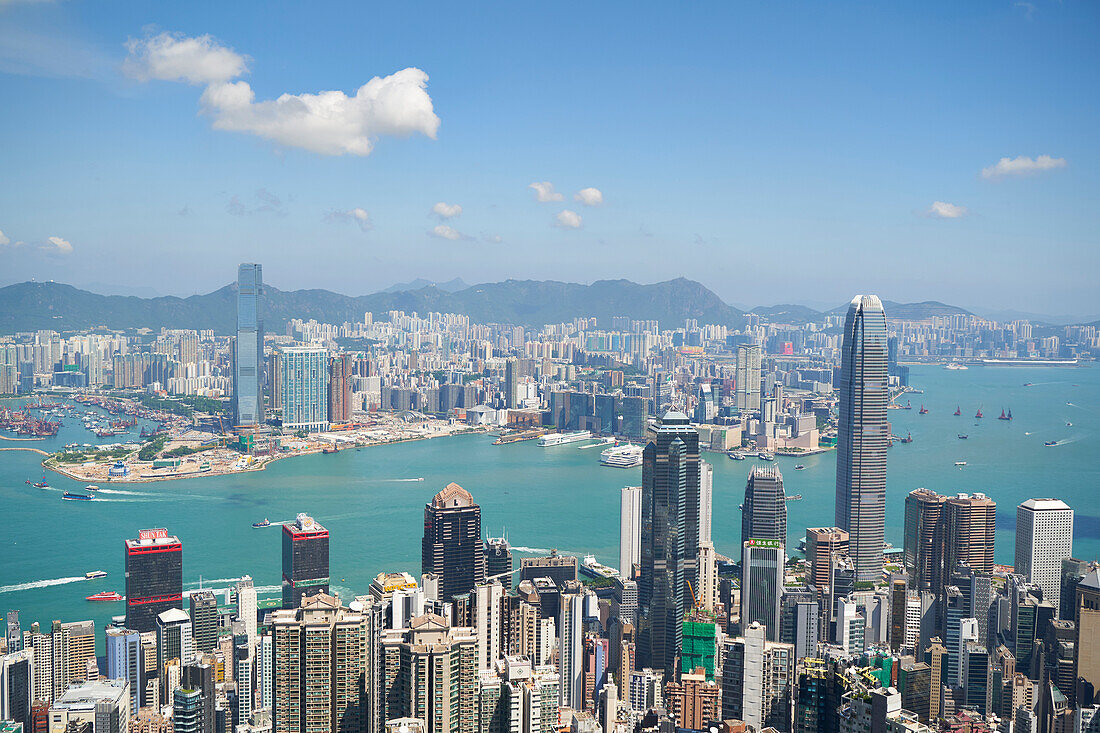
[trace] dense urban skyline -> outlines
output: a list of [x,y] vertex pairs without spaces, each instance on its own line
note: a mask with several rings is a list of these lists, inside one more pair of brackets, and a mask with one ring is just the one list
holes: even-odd
[[[706,5],[693,8],[438,8],[417,12],[417,32],[403,28],[410,9],[330,5],[259,13],[246,23],[217,6],[163,7],[125,4],[5,3],[0,13],[0,85],[10,103],[0,129],[8,144],[0,155],[0,243],[3,282],[49,278],[105,291],[186,294],[220,287],[223,273],[240,261],[265,261],[268,281],[285,288],[326,287],[355,295],[417,277],[474,282],[515,277],[572,281],[622,277],[648,282],[679,274],[706,282],[730,303],[843,302],[852,292],[873,291],[900,301],[932,299],[974,307],[1092,316],[1100,312],[1090,273],[1097,269],[1097,108],[1094,4],[1007,2],[889,9],[848,3],[792,9]],[[331,127],[272,104],[278,96],[326,93],[337,120]],[[390,90],[376,110],[351,102],[364,84],[368,96]],[[670,248],[686,254],[668,271]]]

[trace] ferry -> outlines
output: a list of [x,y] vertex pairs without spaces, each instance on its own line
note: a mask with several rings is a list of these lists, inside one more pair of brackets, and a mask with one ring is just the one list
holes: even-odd
[[774,461],[775,459],[774,454],[762,451],[757,454],[757,456],[760,460],[769,461]]
[[796,494],[788,497],[785,497],[785,501],[799,501],[803,499],[803,496],[800,494]]
[[738,451],[730,449],[727,453],[728,457],[733,460],[741,461],[745,460],[745,455]]
[[919,411],[919,414],[926,414],[930,411],[922,404]]
[[958,405],[956,411],[952,414],[955,416],[961,416],[961,407],[959,406]]
[[1003,408],[1000,416],[996,419],[1004,421],[1012,421],[1012,416],[1010,409],[1006,412]]
[[260,528],[267,527],[271,525],[270,520],[266,518],[260,522],[256,522],[252,523],[252,528]]
[[104,577],[108,576],[106,572],[101,570],[92,571],[86,572],[85,577],[87,579],[91,579]]
[[948,370],[966,370],[969,368],[962,364],[955,362],[951,362],[946,364],[944,368]]
[[553,447],[588,439],[592,437],[591,432],[586,430],[567,433],[557,433],[543,436],[539,438],[538,443],[539,447]]
[[99,490],[99,487],[96,485],[87,485],[84,490],[89,493],[93,494]]
[[967,461],[956,461],[954,465],[957,467],[963,467],[967,465]]
[[65,491],[61,498],[64,500],[91,501],[95,498],[85,494]]
[[121,601],[124,597],[115,591],[104,591],[99,593],[86,597],[86,601]]
[[603,578],[607,579],[620,577],[619,571],[597,561],[594,555],[585,555],[581,563],[578,567],[578,571],[582,574],[594,578]]
[[802,464],[798,464],[794,466],[794,470],[804,470],[806,467]]
[[642,463],[644,450],[641,446],[630,444],[609,448],[601,452],[600,464],[605,466],[625,468],[635,467]]

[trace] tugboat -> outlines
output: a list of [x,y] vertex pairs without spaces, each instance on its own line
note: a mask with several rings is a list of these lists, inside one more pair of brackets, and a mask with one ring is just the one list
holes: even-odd
[[64,500],[91,501],[95,498],[85,494],[65,491],[61,498]]
[[929,412],[927,408],[922,404],[919,411],[919,414],[926,414]]
[[119,601],[123,599],[123,596],[116,592],[112,591],[102,591],[102,592],[86,597],[86,601]]
[[1012,417],[1010,408],[1007,413],[1007,415],[1003,408],[1000,416],[996,419],[1004,421],[1011,421]]
[[270,526],[271,522],[266,518],[260,522],[256,522],[252,523],[252,528],[261,528]]
[[956,411],[952,414],[955,416],[961,416],[961,407],[959,406],[958,405]]
[[975,415],[975,419],[981,419],[983,418],[983,414],[981,409],[980,406]]

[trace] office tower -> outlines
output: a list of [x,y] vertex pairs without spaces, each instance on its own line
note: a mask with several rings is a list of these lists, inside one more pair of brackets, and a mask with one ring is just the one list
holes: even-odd
[[83,726],[95,733],[129,733],[129,694],[127,680],[88,681],[72,685],[49,706],[49,731],[56,733],[68,731],[80,731]]
[[647,402],[644,397],[634,396],[627,396],[622,398],[622,412],[621,433],[628,438],[640,439],[644,437],[646,426]]
[[447,731],[455,733],[475,733],[478,729],[478,702],[477,639],[471,628],[450,627],[445,619],[432,613],[412,619],[408,629],[383,631],[381,642],[382,668],[384,675],[380,699],[383,721],[407,717],[424,721],[427,731]]
[[435,573],[439,578],[440,599],[448,603],[457,595],[468,593],[486,578],[486,562],[481,537],[481,509],[473,500],[471,494],[456,483],[450,483],[433,497],[432,501],[425,505],[422,547],[422,573]]
[[917,661],[915,657],[908,655],[901,658],[900,667],[898,675],[898,687],[902,697],[902,705],[903,709],[916,713],[920,721],[927,723],[929,719],[929,709],[931,690],[931,666],[924,661]]
[[172,701],[172,715],[173,733],[204,733],[204,709],[202,691],[181,686],[173,692]]
[[742,506],[741,542],[751,539],[763,539],[779,541],[785,546],[787,533],[786,522],[787,518],[786,499],[783,484],[783,478],[777,466],[755,466],[750,472],[746,485],[744,502]]
[[942,556],[938,554],[941,527],[940,523],[947,497],[927,489],[921,488],[912,491],[906,496],[905,505],[903,562],[913,588],[917,590],[938,592],[942,584]]
[[308,346],[287,346],[281,348],[279,360],[282,367],[282,422],[284,431],[291,432],[299,431],[312,432],[328,430],[329,374],[328,353],[324,348]]
[[513,558],[510,545],[506,538],[489,538],[485,540],[484,552],[486,559],[486,579],[496,578],[505,587],[512,587],[512,576],[514,569]]
[[499,581],[494,580],[480,584],[474,589],[475,603],[474,618],[478,644],[478,671],[489,671],[502,655],[503,621],[502,615],[505,592]]
[[791,686],[794,680],[795,662],[793,646],[767,640],[764,627],[757,623],[749,623],[743,629],[743,635],[727,642],[722,682],[722,719],[738,719],[758,730],[768,726],[781,730],[790,730],[789,700],[792,694]]
[[237,324],[234,367],[235,423],[240,426],[254,426],[264,423],[263,376],[264,355],[263,298],[262,265],[245,263],[240,265],[238,273]]
[[590,632],[584,635],[583,644],[583,697],[582,701],[583,709],[589,712],[595,712],[599,700],[608,666],[610,653],[608,639],[604,638],[597,633]]
[[1082,699],[1076,700],[1079,705],[1100,703],[1100,570],[1094,568],[1077,583],[1073,617],[1076,632],[1074,678],[1080,681],[1079,686],[1085,694],[1090,688],[1092,700]]
[[1058,618],[1065,619],[1074,619],[1077,587],[1081,580],[1091,573],[1093,569],[1100,567],[1100,563],[1085,561],[1074,558],[1065,558],[1062,562],[1060,585],[1060,597]]
[[1060,602],[1061,561],[1072,556],[1073,522],[1073,510],[1061,500],[1045,498],[1028,499],[1018,506],[1016,516],[1015,572],[1041,588],[1043,595],[1042,600],[1051,602],[1056,608]]
[[974,710],[983,715],[992,712],[993,702],[992,666],[985,646],[975,641],[969,640],[961,650],[962,661],[961,670],[961,685],[964,689],[965,705],[968,709]]
[[258,633],[257,594],[252,578],[248,576],[244,576],[236,583],[237,618],[244,624],[250,647],[254,648],[257,642]]
[[300,606],[302,597],[329,593],[329,532],[306,513],[299,513],[294,522],[283,525],[282,548],[282,607],[293,610]]
[[708,680],[701,670],[690,672],[684,672],[681,676],[680,682],[670,682],[666,685],[665,700],[669,714],[680,728],[691,730],[705,730],[708,723],[718,720],[721,711],[720,700],[720,687],[713,679]]
[[0,657],[0,721],[12,721],[22,725],[24,730],[31,731],[31,708],[33,701],[33,649],[14,651]]
[[640,651],[645,665],[662,670],[671,676],[681,642],[681,624],[685,611],[691,604],[689,581],[697,577],[700,483],[698,434],[683,413],[670,410],[663,415],[651,430],[651,438],[643,453],[643,471],[639,595],[643,622],[640,631]]
[[836,527],[822,527],[806,529],[806,558],[810,564],[810,583],[820,590],[832,586],[832,572],[833,558],[837,556],[848,556],[849,533]]
[[760,410],[761,360],[761,347],[757,345],[741,345],[738,347],[735,377],[736,385],[736,407],[739,412]]
[[156,618],[164,610],[182,607],[182,545],[179,538],[168,535],[166,528],[140,530],[138,539],[125,540],[126,627],[139,632],[156,631]]
[[779,641],[793,645],[797,659],[813,656],[816,652],[821,626],[819,602],[812,588],[788,588],[782,593],[781,604]]
[[698,566],[698,576],[693,585],[696,606],[706,611],[713,612],[718,598],[718,572],[717,555],[712,542],[708,540],[700,544]]
[[7,650],[9,653],[22,650],[23,646],[22,635],[19,619],[19,610],[10,609],[5,616],[5,634],[7,646]]
[[240,721],[248,721],[252,714],[254,705],[256,654],[248,640],[247,633],[243,629],[239,629],[241,633],[234,635],[233,646],[233,659],[234,679],[236,683],[236,699],[235,720]]
[[589,597],[587,593],[567,593],[562,595],[558,621],[559,643],[558,672],[560,684],[559,691],[559,705],[577,710],[582,709],[584,698],[584,666],[583,647],[585,608]]
[[718,401],[710,383],[706,382],[699,385],[696,394],[696,405],[693,417],[695,423],[704,424],[712,422],[717,415],[718,409]]
[[642,487],[625,487],[621,490],[620,517],[619,565],[620,576],[625,579],[630,579],[634,576],[633,568],[640,560],[641,516],[641,509]]
[[352,360],[350,354],[338,354],[329,359],[328,418],[329,423],[347,423],[351,421],[352,410],[351,381]]
[[197,653],[204,653],[213,651],[217,643],[219,620],[218,613],[217,600],[212,592],[200,590],[191,593],[189,597],[192,639]]
[[144,683],[144,674],[140,636],[136,631],[120,627],[108,627],[105,631],[106,673],[107,679],[125,679],[129,683],[130,705],[130,715],[135,718],[141,705],[141,693]]
[[630,682],[629,707],[636,712],[643,713],[651,709],[663,707],[663,696],[662,692],[663,676],[661,672],[647,668],[632,671]]
[[941,691],[946,681],[943,674],[944,666],[944,660],[947,654],[947,649],[939,637],[932,637],[929,642],[930,646],[925,651],[925,656],[930,668],[930,685],[929,720],[935,720],[940,717],[942,709],[942,698]]
[[180,683],[182,689],[199,693],[199,703],[201,707],[201,720],[192,720],[192,725],[196,725],[198,733],[215,733],[217,726],[217,719],[216,708],[217,696],[214,665],[206,663],[191,663],[183,666]]
[[708,463],[700,459],[700,499],[698,541],[700,545],[712,542],[713,489],[713,467]]
[[190,616],[182,610],[173,608],[163,612],[157,616],[157,675],[160,685],[162,699],[160,704],[167,704],[172,700],[171,696],[176,683],[173,679],[173,675],[166,671],[171,666],[176,673],[181,673],[183,665],[191,662],[195,656],[191,630]]
[[949,576],[960,565],[965,565],[975,571],[986,573],[993,573],[994,543],[996,516],[996,503],[984,494],[976,493],[971,495],[959,494],[948,499],[944,505],[942,554],[944,566],[944,575]]
[[273,691],[272,724],[274,730],[287,733],[311,733],[318,730],[333,733],[359,733],[367,722],[366,676],[369,666],[369,625],[367,616],[352,609],[341,607],[337,599],[324,592],[306,597],[300,607],[280,609],[274,612],[272,620],[273,652]]
[[809,657],[797,660],[794,689],[792,729],[793,733],[818,733],[826,730],[826,722],[830,715],[827,692],[828,680],[831,675],[825,660]]
[[889,433],[886,408],[889,396],[886,359],[887,341],[885,314],[878,296],[866,295],[852,299],[845,321],[840,370],[835,517],[836,525],[850,534],[850,554],[855,565],[857,581],[874,581],[880,579],[883,563],[886,469],[886,455]]
[[742,542],[741,619],[742,626],[752,623],[759,623],[766,631],[766,638],[770,641],[777,641],[779,637],[781,604],[781,597],[784,586],[784,571],[786,556],[783,543],[779,540],[765,539],[750,539]]

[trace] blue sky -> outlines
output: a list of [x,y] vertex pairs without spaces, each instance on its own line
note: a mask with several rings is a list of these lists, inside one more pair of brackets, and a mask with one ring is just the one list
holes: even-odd
[[[864,290],[895,300],[937,299],[966,306],[1058,313],[1100,313],[1100,174],[1100,5],[1092,1],[925,3],[436,3],[141,3],[0,1],[0,250],[0,283],[50,278],[104,291],[206,292],[231,280],[238,261],[261,261],[267,282],[283,289],[319,287],[358,295],[417,277],[487,281],[512,277],[586,282],[620,277],[649,282],[680,276],[698,279],[730,302],[748,305],[784,302],[839,303]],[[270,99],[338,91],[336,109],[302,120],[297,98],[273,110]],[[382,83],[391,95],[366,107],[340,106],[373,78],[395,76]],[[539,202],[531,183],[550,182],[561,199]]]

